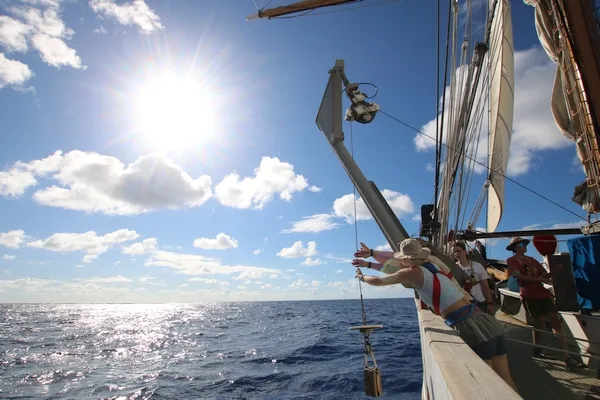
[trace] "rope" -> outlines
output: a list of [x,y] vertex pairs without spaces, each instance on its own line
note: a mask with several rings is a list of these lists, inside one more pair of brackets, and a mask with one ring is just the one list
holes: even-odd
[[[491,167],[487,166],[483,163],[476,160],[470,157],[464,156],[470,159],[475,163],[483,167],[487,170],[495,173],[507,180],[537,196],[545,200],[559,208],[577,217],[578,218],[588,222],[587,218],[583,217],[576,213],[563,206],[543,195],[526,186],[498,171],[493,170]],[[382,110],[378,112],[395,121],[424,136],[433,140],[436,139],[420,130],[397,118],[387,113]],[[454,152],[460,152],[460,151],[446,144],[442,143],[442,146]]]
[[[369,366],[368,365],[368,357],[370,354],[373,359],[376,368],[376,363],[374,355],[371,347],[370,338],[370,333],[366,331],[362,333],[364,338],[365,360],[365,367]],[[356,187],[353,183],[353,196],[354,218],[355,247],[357,250],[359,247],[358,233],[357,214],[357,206]],[[361,313],[363,325],[367,325],[367,318],[365,309],[364,304],[364,300],[362,288],[362,282],[359,278],[358,282],[359,288],[361,309]],[[353,133],[353,129],[352,122],[350,122],[350,136],[351,158],[354,159]],[[360,271],[359,266],[356,270]]]

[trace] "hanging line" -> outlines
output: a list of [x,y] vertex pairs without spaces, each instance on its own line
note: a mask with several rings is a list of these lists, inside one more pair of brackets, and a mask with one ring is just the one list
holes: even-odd
[[[356,186],[353,182],[353,196],[354,218],[355,247],[357,250],[359,247],[358,233],[357,218],[357,209],[356,190]],[[359,286],[360,297],[361,305],[362,319],[363,325],[367,325],[367,319],[365,310],[364,305],[364,301],[362,289],[362,282],[360,279],[358,280]],[[354,161],[353,131],[352,123],[350,121],[350,135],[351,153],[351,157]],[[359,266],[356,270],[360,271]]]
[[[368,356],[371,356],[373,360],[374,368],[377,368],[377,365],[370,341],[370,330],[364,330],[363,332],[365,353],[365,367],[368,367]],[[357,217],[357,207],[356,186],[353,182],[353,195],[354,217],[355,246],[357,250],[359,247]],[[364,300],[362,288],[362,281],[358,279],[360,298],[362,318],[363,326],[367,326],[367,318],[364,304]],[[354,161],[353,131],[352,120],[350,123],[350,137],[351,157]],[[358,265],[356,270],[361,271]]]

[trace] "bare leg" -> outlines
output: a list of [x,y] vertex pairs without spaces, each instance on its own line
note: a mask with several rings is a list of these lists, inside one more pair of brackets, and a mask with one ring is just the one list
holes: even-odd
[[493,357],[491,361],[492,367],[497,374],[518,393],[518,389],[516,385],[512,379],[509,368],[507,355],[503,355],[501,356],[497,356]]

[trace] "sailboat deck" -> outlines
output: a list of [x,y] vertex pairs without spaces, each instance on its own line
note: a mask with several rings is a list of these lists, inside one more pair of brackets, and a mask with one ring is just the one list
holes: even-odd
[[[541,399],[556,400],[579,399],[600,399],[600,379],[596,378],[596,372],[589,369],[579,369],[573,372],[567,370],[560,354],[556,354],[557,360],[540,359],[532,357],[533,347],[529,345],[512,341],[517,340],[532,344],[532,336],[530,331],[524,328],[524,323],[522,327],[507,326],[507,331],[509,342],[509,363],[512,377],[519,389],[519,394],[526,400]],[[548,335],[543,335],[542,345],[557,348],[553,338]],[[499,319],[513,324],[517,321],[504,315],[495,315]]]

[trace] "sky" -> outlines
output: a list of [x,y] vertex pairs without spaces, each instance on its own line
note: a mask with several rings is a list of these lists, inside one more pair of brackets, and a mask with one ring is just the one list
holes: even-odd
[[[352,183],[314,121],[334,60],[344,59],[350,80],[377,84],[376,101],[386,113],[431,133],[440,101],[436,87],[436,11],[431,2],[405,0],[381,6],[290,19],[245,21],[256,9],[253,1],[23,0],[19,2],[0,1],[0,98],[2,143],[0,153],[0,302],[183,302],[273,300],[359,299],[358,285],[350,262],[355,246]],[[515,53],[515,112],[508,175],[579,215],[585,214],[571,199],[573,188],[585,179],[572,142],[559,134],[550,111],[550,95],[556,68],[543,51],[535,34],[534,9],[516,0],[512,3]],[[433,142],[381,114],[371,125],[352,125],[355,160],[368,178],[376,183],[410,235],[419,230],[420,205],[433,201]],[[581,226],[577,217],[507,181],[504,216],[497,230]],[[390,248],[360,198],[357,203],[358,236],[370,247]],[[400,286],[364,288],[366,298],[410,296],[412,292]],[[507,258],[506,240],[488,242],[488,254],[495,258]],[[350,126],[345,122],[346,142]]]

